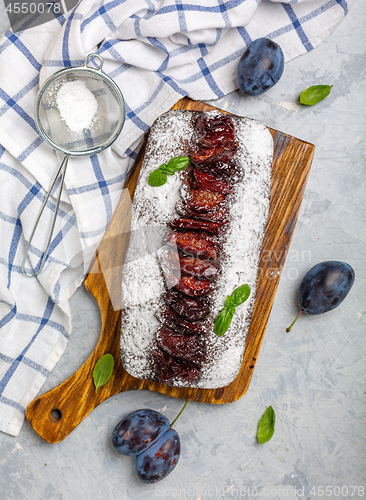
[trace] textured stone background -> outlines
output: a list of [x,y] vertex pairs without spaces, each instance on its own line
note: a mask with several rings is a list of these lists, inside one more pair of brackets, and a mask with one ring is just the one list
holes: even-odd
[[[328,498],[360,498],[365,495],[366,483],[365,437],[366,425],[365,381],[366,371],[365,278],[366,244],[365,95],[366,11],[363,0],[358,0],[336,32],[323,44],[310,53],[288,63],[280,83],[265,95],[248,99],[236,91],[212,104],[237,114],[257,119],[267,125],[315,144],[315,155],[300,214],[272,311],[261,351],[248,392],[237,402],[224,406],[190,403],[176,425],[182,444],[181,458],[174,472],[158,485],[144,485],[136,478],[133,459],[116,453],[109,442],[112,430],[122,417],[139,408],[154,408],[172,420],[181,408],[182,401],[146,391],[123,393],[105,402],[86,418],[66,440],[56,445],[49,445],[36,435],[27,422],[17,438],[0,434],[0,500],[148,499],[173,498],[194,500],[239,498],[304,499],[320,498],[318,488],[322,486]],[[325,260],[345,260],[355,268],[356,282],[347,299],[339,308],[325,315],[314,317],[303,315],[289,335],[284,331],[298,311],[296,300],[299,284],[306,271],[316,263]],[[72,298],[73,330],[67,351],[45,385],[44,391],[56,386],[77,369],[91,353],[97,341],[100,329],[99,307],[82,287]],[[262,446],[258,444],[255,436],[259,419],[270,403],[276,411],[276,429],[272,440]],[[301,91],[313,84],[334,84],[330,97],[313,107],[300,106],[297,99]]]

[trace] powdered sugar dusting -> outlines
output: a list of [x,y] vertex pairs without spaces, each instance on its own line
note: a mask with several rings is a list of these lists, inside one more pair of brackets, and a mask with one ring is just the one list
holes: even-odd
[[[239,371],[245,347],[245,340],[249,327],[255,300],[259,256],[265,231],[269,209],[273,144],[271,135],[266,127],[257,121],[232,116],[238,142],[237,160],[246,173],[244,179],[235,185],[235,192],[229,195],[230,226],[223,243],[222,272],[217,282],[215,292],[211,295],[213,307],[206,323],[211,323],[210,331],[205,337],[207,349],[207,363],[203,366],[201,379],[192,387],[211,388],[223,387],[234,380]],[[121,360],[127,371],[135,377],[156,380],[151,359],[151,349],[154,344],[159,323],[154,314],[161,305],[161,296],[164,290],[164,280],[159,263],[159,252],[163,246],[162,237],[169,228],[165,225],[176,216],[175,203],[181,199],[182,173],[169,176],[167,183],[158,188],[149,186],[147,180],[150,172],[173,156],[188,155],[193,123],[199,112],[175,111],[161,116],[152,128],[133,203],[132,227],[133,231],[122,282],[122,293],[124,300],[121,334]],[[223,307],[226,296],[243,283],[247,283],[252,290],[248,300],[238,307],[230,327],[223,337],[217,337],[213,330],[214,319]],[[178,380],[172,385],[185,386],[184,382]]]
[[193,133],[192,124],[192,114],[182,114],[178,112],[171,113],[162,115],[152,128],[145,155],[148,160],[143,163],[134,197],[132,220],[132,229],[153,224],[166,224],[175,212],[175,203],[179,199],[182,180],[182,172],[178,172],[172,176],[168,176],[168,181],[158,188],[150,186],[147,181],[151,172],[173,157],[188,155],[189,145]]
[[154,342],[158,324],[155,313],[159,306],[164,288],[164,279],[159,266],[159,257],[163,249],[162,239],[167,230],[167,223],[175,212],[175,205],[180,196],[182,181],[182,173],[178,172],[173,176],[169,176],[166,184],[157,188],[149,185],[147,181],[151,172],[173,157],[188,154],[190,141],[193,133],[192,125],[193,116],[189,113],[174,112],[162,115],[152,127],[137,185],[134,196],[131,223],[131,236],[122,278],[122,296],[121,359],[127,371],[137,378],[153,378],[153,369],[149,353]]
[[251,316],[255,300],[258,271],[258,262],[268,216],[271,181],[271,172],[273,145],[272,138],[268,130],[260,123],[252,120],[233,118],[238,140],[238,154],[237,159],[245,170],[245,176],[242,182],[236,184],[230,207],[230,215],[231,221],[224,248],[222,271],[217,287],[213,295],[212,321],[218,315],[224,305],[226,296],[232,293],[234,289],[245,283],[249,285],[251,292],[249,299],[237,308],[230,327],[223,337],[217,337],[213,332],[208,338],[208,349],[211,354],[210,361],[203,369],[199,387],[212,388],[224,386],[234,380],[240,369],[242,357],[244,352],[245,340],[250,324]]
[[85,82],[80,80],[66,82],[60,89],[56,98],[61,117],[65,122],[71,131],[76,133],[80,132],[84,129],[89,128],[96,113],[98,108],[98,103],[91,91],[87,87]]

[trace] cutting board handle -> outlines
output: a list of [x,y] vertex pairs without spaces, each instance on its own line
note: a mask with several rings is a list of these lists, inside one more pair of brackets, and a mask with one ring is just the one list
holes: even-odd
[[[96,391],[92,375],[95,364],[105,352],[105,345],[112,346],[103,342],[98,343],[92,354],[82,366],[71,376],[57,387],[38,397],[30,403],[26,411],[26,417],[36,432],[47,442],[56,443],[62,440],[95,408],[113,393],[123,392],[124,388],[121,382],[121,378],[123,370],[120,364],[119,356],[114,355],[115,363],[115,368],[110,380]],[[105,340],[108,332],[115,331],[113,324],[119,322],[118,318],[109,318],[103,327],[100,338]],[[118,354],[118,348],[109,350]]]
[[[124,189],[115,216],[121,220],[112,220],[95,256],[85,282],[85,286],[92,294],[98,303],[101,312],[102,326],[99,340],[92,354],[82,366],[71,376],[57,387],[38,397],[29,404],[26,411],[26,417],[33,428],[42,438],[51,443],[56,443],[62,440],[95,408],[112,394],[116,394],[134,388],[133,384],[125,385],[125,381],[129,377],[121,365],[119,356],[121,287],[121,278],[125,254],[128,244],[130,229],[131,207],[131,199],[133,195],[128,189]],[[95,364],[107,352],[114,356],[115,366],[111,379],[96,392],[92,375]],[[113,229],[118,228],[118,233]]]
[[[70,434],[81,421],[94,409],[106,399],[110,397],[110,389],[106,386],[113,383],[112,379],[103,387],[99,388],[96,393],[92,378],[93,367],[97,360],[94,353],[79,370],[61,384],[54,389],[40,396],[31,402],[26,411],[26,416],[33,429],[45,440],[50,443],[57,443],[61,441]],[[124,391],[122,387],[118,392]]]

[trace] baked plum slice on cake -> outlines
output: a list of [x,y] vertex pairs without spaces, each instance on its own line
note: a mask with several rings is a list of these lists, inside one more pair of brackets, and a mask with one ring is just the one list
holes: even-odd
[[[208,118],[203,116],[198,118],[196,122],[190,152],[190,157],[195,169],[202,171],[213,177],[226,181],[237,182],[243,178],[244,172],[240,165],[238,165],[235,159],[237,152],[237,142],[235,136],[235,127],[230,117],[223,115]],[[201,186],[207,189],[209,186]]]
[[179,256],[180,266],[181,271],[183,275],[191,275],[197,277],[195,278],[210,280],[214,279],[218,276],[220,269],[220,265],[218,261],[210,259],[203,259],[193,256]]
[[210,311],[210,302],[209,298],[205,296],[195,297],[188,296],[176,289],[173,288],[168,291],[166,291],[163,297],[165,301],[173,311],[183,318],[191,322],[194,322],[202,320],[207,317]]
[[204,295],[207,295],[211,293],[215,290],[215,282],[210,280],[202,280],[198,279],[193,276],[182,276],[180,280],[175,284],[175,288],[185,294],[189,296],[196,297],[200,297]]
[[183,254],[180,251],[178,254],[174,247],[167,247],[161,255],[161,263],[164,273],[169,284],[171,286],[180,279],[181,275],[192,275],[197,278],[211,280],[218,276],[220,269],[220,264],[217,260],[207,259],[202,259],[196,256]]
[[220,247],[219,240],[214,235],[210,235],[193,231],[186,231],[182,232],[178,231],[172,231],[166,235],[166,241],[169,242],[175,243],[179,249],[185,254],[198,256],[202,258],[217,259],[220,251]]
[[167,384],[171,383],[179,379],[187,384],[192,384],[197,382],[201,376],[201,371],[194,365],[188,362],[173,357],[161,349],[156,345],[152,352],[155,369],[161,381]]
[[236,145],[235,130],[234,124],[229,116],[223,114],[211,117],[202,113],[197,119],[195,125],[195,132],[193,142],[202,144],[203,145],[218,146],[216,145],[229,146]]
[[205,356],[206,352],[205,343],[201,336],[197,335],[185,335],[172,330],[165,326],[159,328],[157,335],[157,344],[163,351],[176,358],[190,362],[199,368],[205,360]]
[[237,147],[212,146],[213,147],[201,146],[198,144],[192,147],[190,159],[194,165],[198,165],[204,163],[211,166],[217,162],[221,162],[226,164],[232,162],[237,151]]
[[217,235],[221,234],[225,229],[225,227],[228,223],[228,221],[216,223],[206,221],[202,221],[188,218],[177,218],[170,222],[170,226],[174,229],[184,229],[199,230],[208,232],[212,234]]
[[243,180],[245,175],[244,171],[241,167],[233,158],[228,155],[220,159],[213,160],[210,157],[207,161],[203,161],[197,162],[194,166],[196,170],[202,171],[211,175],[217,178],[231,183],[235,183],[239,182]]
[[211,191],[206,189],[202,187],[195,189],[190,189],[185,200],[185,204],[188,209],[194,210],[198,212],[215,212],[219,210],[223,205],[225,201],[225,195],[221,193]]
[[193,174],[196,184],[202,188],[213,192],[218,193],[225,195],[233,191],[233,185],[226,181],[221,180],[216,177],[205,172],[200,170],[194,169]]
[[177,332],[187,335],[201,335],[207,332],[209,326],[206,322],[202,321],[189,321],[181,317],[174,312],[169,306],[163,306],[157,310],[155,314],[156,318],[163,324],[169,328]]
[[186,206],[185,202],[183,200],[179,200],[176,204],[176,210],[182,217],[187,218],[191,218],[197,220],[205,221],[209,222],[225,224],[229,222],[228,215],[229,217],[227,206],[223,206],[218,210],[214,212],[201,213]]

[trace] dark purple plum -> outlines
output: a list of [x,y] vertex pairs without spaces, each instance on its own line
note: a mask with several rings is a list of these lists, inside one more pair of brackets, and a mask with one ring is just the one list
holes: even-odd
[[313,315],[318,315],[336,308],[346,297],[353,285],[355,278],[355,273],[352,267],[348,264],[344,262],[332,261],[328,261],[319,263],[309,270],[302,281],[300,286],[299,301],[302,309],[291,325],[286,331],[289,332],[297,319],[303,312]]
[[253,41],[245,50],[239,61],[237,69],[237,80],[239,88],[243,93],[253,96],[263,94],[277,83],[281,77],[284,69],[284,56],[281,47],[276,43],[270,39],[266,38],[260,38]]
[[146,483],[155,483],[165,478],[176,466],[178,462],[180,454],[180,441],[178,433],[174,429],[170,429],[158,438],[159,439],[147,449],[136,457],[136,471],[140,480]]
[[169,420],[163,415],[151,409],[140,409],[130,414],[117,424],[113,432],[112,441],[114,448],[119,452],[128,455],[137,455],[145,450],[159,439],[170,427]]
[[302,309],[309,314],[315,315],[324,313],[337,307],[345,298],[353,285],[355,277],[354,271],[350,265],[343,262],[329,261],[316,264],[306,275],[301,284],[299,298]]
[[161,480],[169,474],[176,467],[180,454],[180,441],[178,433],[172,428],[188,404],[187,399],[183,407],[170,425],[169,422],[165,416],[153,410],[147,409],[137,410],[126,417],[115,427],[112,437],[113,445],[117,451],[128,455],[132,455],[136,456],[136,468],[137,474],[140,480],[146,483],[154,483]]

